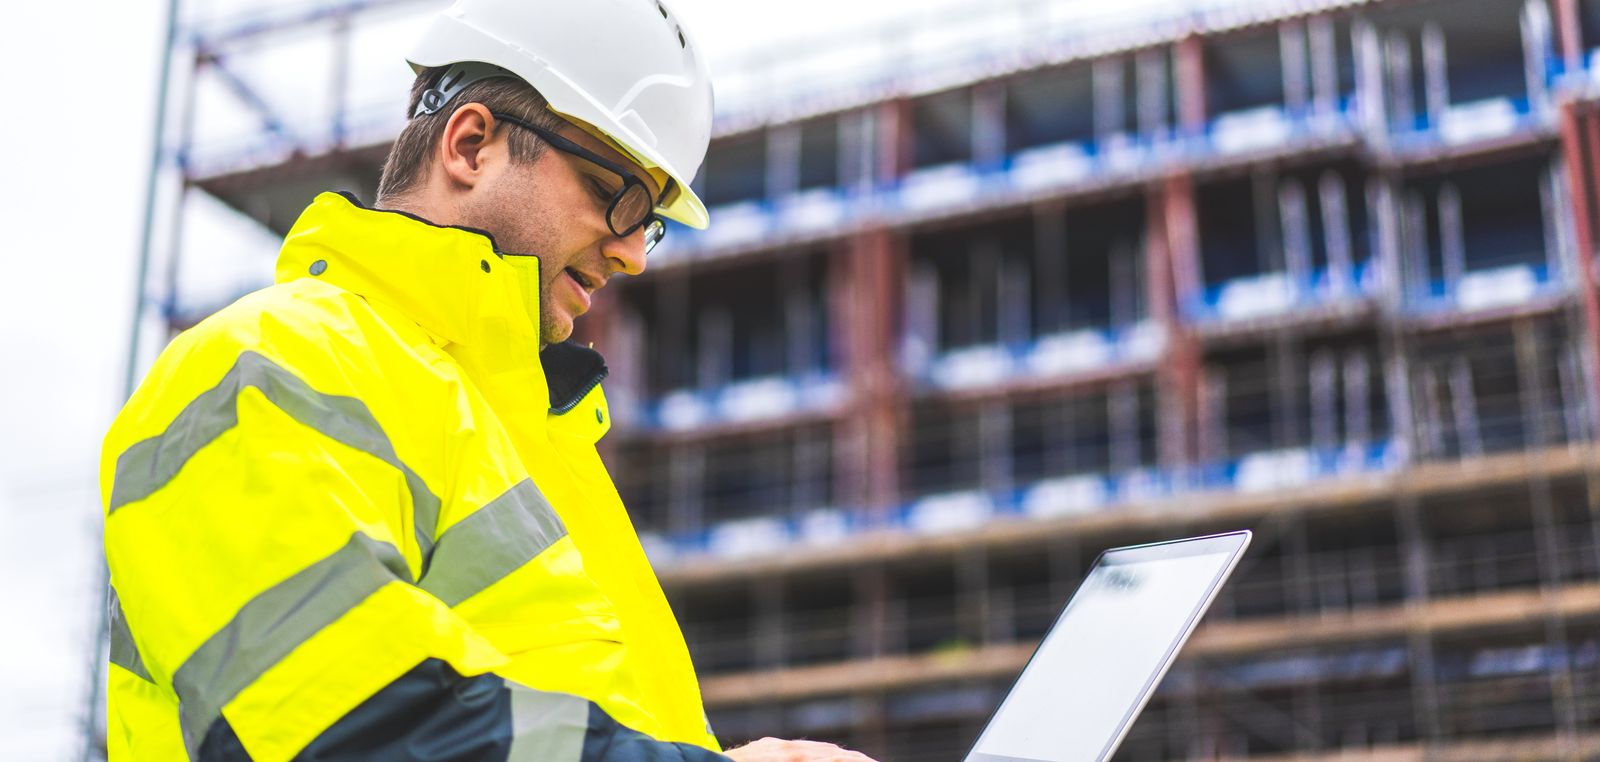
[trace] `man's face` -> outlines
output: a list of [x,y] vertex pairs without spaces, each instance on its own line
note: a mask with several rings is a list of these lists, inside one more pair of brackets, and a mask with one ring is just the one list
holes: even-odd
[[[540,257],[541,342],[546,345],[565,341],[572,334],[574,320],[589,310],[593,293],[617,273],[637,274],[645,268],[644,235],[642,228],[621,239],[612,233],[606,221],[607,208],[623,181],[617,175],[582,158],[546,145],[536,162],[517,165],[504,161],[483,186],[464,200],[461,214],[464,224],[491,232],[500,248],[509,254],[530,254]],[[568,124],[559,133],[594,153],[634,172],[656,198],[660,188],[653,178],[622,154],[586,132]],[[506,131],[520,128],[501,124],[488,143],[499,140],[503,157]]]

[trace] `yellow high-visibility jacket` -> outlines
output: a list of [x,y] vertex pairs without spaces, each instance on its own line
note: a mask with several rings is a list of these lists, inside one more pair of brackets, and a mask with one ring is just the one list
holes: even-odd
[[719,759],[681,632],[594,445],[609,428],[600,355],[571,343],[540,349],[538,258],[501,253],[481,231],[437,226],[401,213],[363,208],[351,196],[320,195],[292,228],[281,251],[274,285],[243,298],[172,341],[107,434],[101,466],[106,551],[114,594],[107,742],[113,759],[531,759]]

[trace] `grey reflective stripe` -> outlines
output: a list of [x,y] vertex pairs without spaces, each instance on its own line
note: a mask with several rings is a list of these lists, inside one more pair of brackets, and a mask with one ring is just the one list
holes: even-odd
[[197,757],[199,747],[224,706],[289,653],[389,582],[399,579],[409,580],[409,571],[398,549],[357,532],[337,551],[261,593],[244,605],[229,623],[200,646],[173,674],[173,687],[179,699],[180,726],[192,759]]
[[511,692],[512,738],[507,762],[576,762],[581,759],[588,731],[590,703],[582,698],[566,694],[537,691],[509,684]]
[[552,507],[530,480],[526,479],[448,529],[439,539],[429,568],[418,584],[451,607],[461,603],[532,560],[566,534],[566,529]]
[[153,682],[144,665],[134,642],[114,586],[110,591],[109,610],[110,642],[110,662],[123,668],[147,681]]
[[372,455],[402,472],[411,495],[416,536],[425,564],[430,555],[441,500],[429,490],[420,476],[399,459],[392,444],[367,406],[357,398],[320,393],[294,374],[258,353],[245,351],[219,383],[190,402],[161,435],[134,444],[119,457],[107,515],[130,503],[145,499],[172,481],[184,465],[199,451],[238,424],[237,399],[244,388],[255,387],[275,405],[297,421],[349,447]]

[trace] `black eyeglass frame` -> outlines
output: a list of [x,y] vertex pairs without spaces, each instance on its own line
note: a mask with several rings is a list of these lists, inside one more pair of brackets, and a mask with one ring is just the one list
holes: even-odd
[[654,212],[655,207],[660,205],[675,186],[675,180],[669,177],[659,197],[647,206],[642,217],[625,226],[619,226],[614,218],[617,209],[634,185],[649,198],[649,188],[637,175],[612,161],[600,156],[558,133],[502,112],[490,112],[495,118],[531,131],[556,149],[583,159],[618,176],[623,184],[615,193],[607,208],[606,217],[607,226],[615,236],[624,238],[645,226],[645,250],[647,255],[664,236],[666,230],[664,220]]

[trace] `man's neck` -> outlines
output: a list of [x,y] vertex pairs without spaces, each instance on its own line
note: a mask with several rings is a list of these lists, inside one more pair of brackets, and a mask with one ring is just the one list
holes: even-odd
[[459,214],[454,213],[450,204],[441,202],[425,189],[416,189],[411,192],[378,198],[373,208],[383,210],[398,212],[422,219],[434,225],[443,227],[464,226]]

